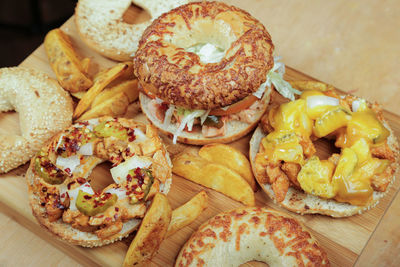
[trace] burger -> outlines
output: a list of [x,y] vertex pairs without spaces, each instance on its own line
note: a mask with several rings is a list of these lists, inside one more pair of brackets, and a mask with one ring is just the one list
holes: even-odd
[[290,84],[283,80],[284,65],[274,60],[273,53],[274,47],[270,35],[262,24],[247,12],[233,6],[218,2],[200,2],[186,4],[161,15],[144,31],[134,58],[134,72],[139,81],[141,107],[143,112],[152,123],[176,142],[199,145],[215,142],[226,143],[240,138],[254,129],[267,107],[273,86],[285,95],[294,97]]

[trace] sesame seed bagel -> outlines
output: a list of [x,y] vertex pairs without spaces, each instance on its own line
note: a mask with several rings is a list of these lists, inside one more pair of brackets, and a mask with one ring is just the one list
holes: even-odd
[[15,111],[19,113],[21,135],[7,134],[0,134],[0,173],[4,173],[25,163],[43,146],[48,139],[61,130],[71,124],[73,107],[71,98],[62,88],[56,80],[52,79],[47,75],[39,71],[22,67],[0,68],[0,112]]
[[[131,59],[138,46],[138,42],[143,32],[150,24],[153,20],[163,13],[173,8],[188,2],[187,0],[152,1],[138,0],[80,0],[77,5],[75,12],[75,19],[78,31],[81,38],[88,46],[102,55],[118,61],[127,61]],[[137,24],[130,24],[123,21],[123,16],[125,12],[132,3],[136,4],[150,13],[151,19],[152,20]]]
[[[398,173],[399,165],[399,146],[393,131],[385,119],[380,115],[376,116],[382,124],[389,132],[386,142],[392,158],[388,166],[383,173],[386,177],[383,181],[385,185],[383,190],[379,190],[374,187],[372,195],[368,201],[362,205],[357,205],[342,201],[340,202],[332,198],[325,198],[305,192],[300,188],[290,184],[285,197],[282,201],[277,201],[277,196],[274,191],[272,184],[265,181],[266,168],[261,168],[256,161],[256,156],[261,150],[261,143],[263,139],[268,133],[260,126],[256,129],[250,141],[250,149],[249,154],[250,160],[255,177],[261,187],[274,202],[291,211],[301,214],[320,214],[335,217],[344,217],[359,214],[372,208],[378,204],[380,199],[384,197],[388,192],[390,187],[394,182],[396,173]],[[349,101],[362,100],[353,96],[347,95],[341,98],[343,101],[349,99]],[[366,104],[374,110],[381,112],[377,105],[373,105],[370,103]],[[380,179],[379,174],[375,174],[371,179],[377,178]]]
[[[167,103],[190,109],[200,109],[204,110],[218,108],[230,105],[257,91],[262,83],[266,81],[266,76],[274,63],[272,55],[274,47],[269,34],[263,25],[248,13],[238,8],[219,2],[210,2],[204,1],[184,5],[163,14],[150,25],[143,34],[134,58],[134,71],[142,87]],[[214,63],[204,63],[196,53],[187,50],[201,44],[211,44],[225,52],[222,59]]]
[[203,224],[199,228],[190,238],[182,248],[177,258],[175,265],[177,267],[190,266],[239,266],[249,261],[258,261],[266,263],[270,266],[329,266],[329,262],[326,253],[303,225],[293,218],[285,214],[264,208],[256,207],[247,207],[245,208],[239,208],[228,212],[220,213]]
[[[154,127],[128,119],[103,117],[76,123],[56,136],[32,158],[26,177],[28,186],[29,200],[33,214],[41,225],[59,238],[72,244],[88,247],[95,247],[110,244],[127,236],[137,228],[148,209],[148,205],[157,192],[168,194],[172,180],[171,164],[168,153]],[[98,177],[90,177],[92,170],[99,164],[106,161],[111,162],[113,167],[109,170],[114,181],[101,190],[95,190],[90,182]]]

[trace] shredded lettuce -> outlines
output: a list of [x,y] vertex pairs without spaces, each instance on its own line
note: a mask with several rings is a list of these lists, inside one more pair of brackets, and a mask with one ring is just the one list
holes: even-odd
[[257,98],[261,99],[261,98],[265,91],[267,86],[270,87],[272,83],[278,92],[283,96],[291,100],[295,100],[294,94],[299,94],[300,96],[301,92],[293,88],[288,82],[283,79],[283,76],[285,72],[285,66],[281,61],[279,63],[280,57],[274,57],[274,65],[272,69],[268,72],[266,82],[260,85],[260,87],[254,94]]
[[182,108],[178,108],[178,116],[180,111],[181,114],[183,109],[183,117],[179,126],[177,130],[174,134],[173,141],[174,144],[176,144],[177,138],[182,132],[187,124],[188,128],[188,130],[191,131],[195,118],[199,117],[201,118],[204,114],[208,112],[207,110],[190,110],[186,109],[186,110]]
[[216,63],[221,61],[225,55],[225,51],[221,49],[210,43],[207,43],[203,44],[197,44],[194,46],[187,48],[186,51],[195,53],[196,54],[200,57],[201,62],[208,63]]
[[165,114],[163,125],[165,127],[166,127],[170,124],[173,113],[175,109],[175,105],[173,105],[171,104],[167,110]]
[[266,82],[269,87],[272,83],[277,91],[283,96],[293,101],[295,100],[295,98],[294,94],[299,94],[300,96],[301,92],[293,88],[288,82],[283,79],[283,76],[285,72],[285,65],[281,62],[277,61],[281,58],[279,57],[274,57],[274,66],[271,70],[267,75],[267,80]]

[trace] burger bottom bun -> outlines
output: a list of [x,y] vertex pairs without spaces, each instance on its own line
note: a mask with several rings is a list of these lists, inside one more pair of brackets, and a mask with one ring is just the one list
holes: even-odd
[[[229,143],[234,141],[246,135],[254,129],[257,125],[262,116],[266,110],[270,99],[270,88],[264,94],[263,100],[264,105],[263,109],[258,112],[253,118],[253,122],[249,124],[244,122],[233,120],[226,123],[227,128],[226,131],[227,135],[209,138],[204,137],[201,132],[191,132],[183,131],[177,139],[181,143],[196,145],[203,145],[211,143]],[[151,123],[155,126],[164,134],[173,139],[174,134],[178,128],[178,124],[172,124],[165,126],[163,124],[155,115],[151,113],[148,107],[148,103],[152,100],[143,93],[140,93],[139,98],[142,111],[146,116]]]
[[[372,200],[365,206],[357,206],[346,203],[338,202],[332,199],[324,199],[304,192],[291,187],[290,187],[284,200],[279,203],[276,200],[275,195],[270,184],[262,184],[256,174],[255,177],[261,187],[274,202],[291,211],[301,214],[321,214],[336,217],[344,217],[359,214],[376,206],[381,198],[389,191],[388,187],[385,192],[380,192],[374,191]],[[250,148],[249,155],[251,164],[253,169],[253,173],[257,173],[255,171],[254,161],[257,153],[258,153],[261,141],[266,135],[262,130],[261,127],[257,127],[250,141]],[[391,148],[396,148],[398,147],[392,131],[388,126],[388,124],[384,121],[384,125],[388,130],[389,128],[391,133],[388,139],[388,143]],[[398,158],[396,161],[396,170],[398,170]],[[393,176],[391,183],[395,180]]]

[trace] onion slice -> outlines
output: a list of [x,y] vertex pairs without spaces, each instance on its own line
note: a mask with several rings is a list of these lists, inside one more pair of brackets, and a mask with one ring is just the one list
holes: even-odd
[[137,168],[147,168],[152,164],[152,160],[149,158],[145,157],[141,157],[134,155],[118,165],[117,166],[110,169],[110,172],[112,176],[114,181],[118,184],[120,184],[126,181],[127,175],[130,173],[128,172]]
[[311,109],[317,106],[338,106],[339,104],[339,99],[333,97],[322,95],[313,95],[315,96],[311,96],[307,97],[307,107]]
[[[73,173],[76,167],[80,165],[80,156],[78,155],[72,155],[72,156],[64,158],[65,157],[59,156],[57,157],[56,164],[58,167],[64,170],[69,173]],[[69,169],[69,171],[66,170]]]
[[68,193],[67,191],[70,201],[70,205],[69,207],[71,211],[73,211],[77,210],[76,205],[76,200],[80,190],[81,191],[82,191],[92,195],[94,192],[91,186],[88,182],[87,182],[74,189],[68,190]]

